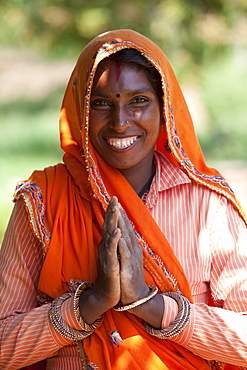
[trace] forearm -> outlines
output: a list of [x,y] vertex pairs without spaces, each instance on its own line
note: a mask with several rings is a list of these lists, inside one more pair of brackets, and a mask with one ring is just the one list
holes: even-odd
[[63,338],[59,337],[55,331],[51,326],[48,316],[49,305],[35,308],[37,306],[36,293],[36,289],[41,266],[43,262],[43,253],[42,246],[39,241],[33,234],[30,228],[28,218],[23,203],[19,200],[15,206],[3,242],[0,252],[0,368],[13,370],[41,360],[50,356],[66,343]]
[[14,370],[37,362],[52,356],[56,353],[58,349],[72,342],[57,334],[52,327],[48,315],[48,311],[50,304],[34,309],[27,313],[18,314],[1,321],[0,330],[1,345],[0,348],[0,368]]
[[173,338],[174,341],[178,341],[184,346],[200,356],[207,359],[214,359],[239,366],[246,366],[247,362],[247,316],[235,312],[213,307],[210,307],[205,304],[192,305],[192,313],[194,322],[193,333],[183,333],[183,343],[180,342],[182,335]]
[[[205,304],[191,304],[192,311],[191,314],[191,319],[183,331],[170,339],[174,341],[190,350],[201,357],[210,360],[216,360],[232,364],[239,366],[246,367],[247,361],[247,316],[231,311],[214,307],[210,307]],[[156,295],[153,299],[129,311],[145,320],[151,326],[155,328],[166,328],[175,320],[177,311],[172,308],[178,304],[170,298]]]
[[[185,347],[201,357],[210,360],[216,360],[232,364],[239,366],[246,367],[247,361],[247,316],[235,312],[213,307],[210,307],[205,304],[191,304],[192,311],[191,320],[181,333],[170,339]],[[143,319],[156,329],[165,328],[169,326],[176,317],[176,310],[172,313],[166,311],[172,308],[169,303],[170,297],[163,301],[163,312],[159,299],[160,295],[156,295],[152,300],[130,311]]]

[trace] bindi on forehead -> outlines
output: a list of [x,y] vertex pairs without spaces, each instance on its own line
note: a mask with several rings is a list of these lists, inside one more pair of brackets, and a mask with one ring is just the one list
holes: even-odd
[[118,81],[120,77],[121,73],[121,64],[120,63],[116,63],[115,66],[115,73],[116,81]]
[[[115,66],[115,73],[116,81],[118,81],[120,77],[121,73],[121,65],[120,63],[116,63]],[[120,94],[118,92],[116,95],[116,98],[120,98]]]

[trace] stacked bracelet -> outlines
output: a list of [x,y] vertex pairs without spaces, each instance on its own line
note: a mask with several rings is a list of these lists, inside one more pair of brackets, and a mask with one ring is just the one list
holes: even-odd
[[86,290],[91,288],[93,286],[92,283],[88,282],[84,282],[80,284],[76,290],[74,297],[73,303],[74,313],[77,323],[81,326],[82,330],[86,331],[87,332],[91,332],[95,330],[100,324],[102,319],[102,315],[93,323],[92,324],[88,324],[81,318],[80,311],[80,297],[82,293]]
[[55,330],[61,335],[65,338],[74,341],[79,341],[83,339],[87,336],[90,335],[84,331],[77,330],[69,326],[63,319],[61,313],[61,307],[64,301],[74,296],[74,294],[72,293],[65,293],[60,297],[56,298],[51,304],[51,306],[49,310],[49,316],[52,324]]
[[156,295],[158,291],[158,287],[151,285],[149,287],[150,291],[147,297],[145,297],[141,299],[130,304],[124,306],[118,305],[114,307],[114,310],[119,311],[124,311],[132,309],[146,302],[152,298]]
[[165,295],[174,299],[178,304],[178,313],[176,318],[170,326],[164,329],[159,330],[152,327],[147,323],[145,322],[144,324],[146,328],[149,333],[162,339],[169,339],[177,335],[184,330],[188,323],[189,323],[191,316],[191,308],[189,300],[185,297],[180,294],[178,294],[174,292],[166,292],[161,295]]

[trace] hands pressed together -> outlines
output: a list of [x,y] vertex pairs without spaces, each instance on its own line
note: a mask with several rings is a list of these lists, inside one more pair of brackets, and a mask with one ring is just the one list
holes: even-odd
[[149,289],[145,282],[144,277],[142,250],[136,239],[133,228],[125,212],[120,206],[116,197],[112,197],[106,213],[103,229],[101,242],[99,248],[99,273],[95,288],[98,286],[102,295],[109,308],[114,307],[120,300],[123,305],[136,301],[146,296],[149,292]]
[[[80,304],[80,310],[82,318],[88,323],[92,323],[102,314],[119,303],[126,305],[136,301],[145,297],[149,294],[149,288],[145,282],[144,278],[143,257],[142,248],[138,243],[132,226],[125,212],[119,203],[117,197],[112,197],[107,209],[103,226],[102,237],[99,247],[98,277],[92,289],[86,291],[81,295]],[[142,316],[139,312],[143,311],[142,307],[131,310],[139,316]],[[143,319],[147,317],[144,310]],[[163,309],[163,304],[157,305]],[[159,295],[151,300],[157,299]],[[145,305],[147,309],[148,301]],[[159,324],[162,319],[158,319]]]

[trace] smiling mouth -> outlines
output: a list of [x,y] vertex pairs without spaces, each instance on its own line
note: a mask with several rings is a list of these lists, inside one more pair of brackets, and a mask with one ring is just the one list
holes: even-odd
[[115,148],[122,149],[128,148],[129,147],[134,144],[135,141],[137,140],[138,136],[131,136],[133,137],[119,138],[106,138],[107,141],[109,145]]

